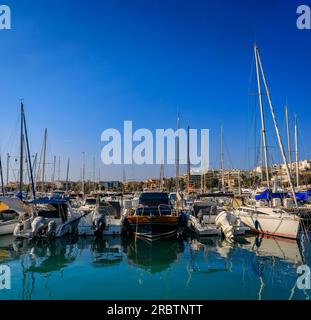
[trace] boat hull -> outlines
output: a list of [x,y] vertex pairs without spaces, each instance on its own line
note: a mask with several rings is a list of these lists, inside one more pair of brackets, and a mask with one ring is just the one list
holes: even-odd
[[161,238],[173,236],[176,234],[179,220],[177,216],[166,216],[131,216],[127,217],[127,221],[130,232],[131,232],[137,236],[145,238],[151,240],[155,240]]
[[10,221],[1,221],[0,224],[0,236],[2,235],[6,235],[13,234],[15,228],[18,222],[17,220],[14,220]]
[[238,214],[244,224],[250,228],[252,232],[286,238],[297,239],[299,230],[300,221],[298,217],[289,218],[287,217],[281,218],[283,217],[273,217],[266,215],[258,214],[248,215]]

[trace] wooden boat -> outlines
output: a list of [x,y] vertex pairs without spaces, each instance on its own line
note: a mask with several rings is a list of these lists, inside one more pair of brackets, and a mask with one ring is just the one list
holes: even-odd
[[125,225],[129,226],[129,231],[139,237],[143,237],[150,240],[155,240],[160,238],[173,236],[176,235],[179,219],[173,210],[166,192],[144,192],[140,195],[139,202],[139,207],[136,209],[134,214],[129,216],[125,220]]

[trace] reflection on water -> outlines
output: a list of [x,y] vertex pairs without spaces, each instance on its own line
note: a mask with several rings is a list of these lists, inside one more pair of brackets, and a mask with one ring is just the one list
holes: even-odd
[[67,237],[51,241],[30,241],[26,240],[17,242],[10,236],[0,238],[0,264],[6,264],[11,267],[12,279],[12,290],[0,290],[0,299],[146,299],[309,299],[309,292],[296,289],[296,267],[302,264],[310,265],[309,257],[310,247],[291,240],[257,237],[252,236],[239,239],[233,244],[219,238],[192,238],[159,240],[152,243],[141,239],[103,238],[81,237],[77,238]]

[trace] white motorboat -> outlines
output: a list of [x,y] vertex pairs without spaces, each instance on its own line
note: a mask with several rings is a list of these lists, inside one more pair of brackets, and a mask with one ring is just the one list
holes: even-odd
[[58,238],[70,234],[77,234],[79,222],[81,218],[81,214],[73,211],[68,201],[67,200],[50,198],[42,198],[31,202],[34,206],[34,215],[27,220],[21,221],[17,224],[14,230],[14,236],[18,238]]
[[78,226],[78,234],[84,236],[90,236],[97,235],[95,236],[110,235],[117,235],[121,234],[122,224],[120,217],[118,217],[116,210],[113,206],[105,202],[101,202],[98,206],[96,206],[94,210],[88,212],[82,217]]
[[282,237],[288,238],[297,239],[299,230],[300,222],[301,219],[297,215],[288,213],[282,209],[266,207],[247,206],[243,206],[238,208],[234,210],[234,214],[241,219],[243,223],[247,226],[253,231],[257,233],[265,234]]
[[15,228],[19,221],[24,220],[28,217],[32,217],[30,208],[25,205],[19,198],[13,198],[3,196],[5,197],[0,197],[0,235],[6,235],[13,234]]
[[189,215],[187,225],[189,229],[197,234],[197,235],[202,236],[220,236],[221,234],[221,230],[217,228],[215,224],[208,223],[208,222],[204,220],[204,215],[202,220],[192,215]]

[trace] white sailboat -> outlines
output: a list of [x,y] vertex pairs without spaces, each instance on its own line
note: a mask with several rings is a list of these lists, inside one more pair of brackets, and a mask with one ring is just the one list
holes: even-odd
[[[252,230],[258,233],[266,234],[288,238],[292,238],[294,239],[298,238],[299,229],[301,220],[299,216],[295,214],[290,214],[280,209],[260,206],[246,206],[235,209],[234,213],[242,220],[242,222]],[[256,65],[257,81],[261,119],[262,131],[262,138],[264,150],[266,175],[267,187],[270,189],[269,171],[267,149],[265,125],[261,87],[261,82],[260,71],[261,73],[267,96],[270,109],[274,124],[281,153],[290,185],[291,191],[295,205],[298,211],[298,206],[295,194],[294,185],[293,185],[284,149],[270,96],[270,92],[266,80],[263,68],[261,62],[258,49],[255,44],[254,49]]]

